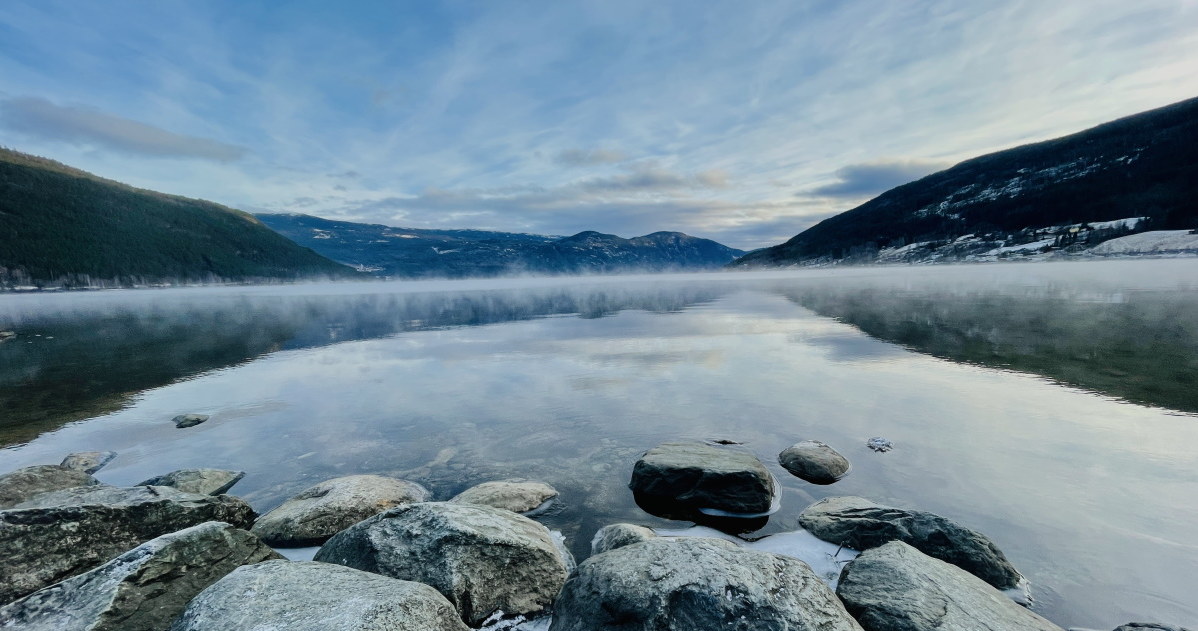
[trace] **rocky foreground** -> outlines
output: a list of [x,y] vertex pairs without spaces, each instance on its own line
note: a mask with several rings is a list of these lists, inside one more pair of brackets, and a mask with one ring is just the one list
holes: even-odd
[[[611,629],[627,631],[788,630],[850,631],[1063,630],[1012,599],[1027,583],[990,538],[939,515],[885,506],[860,497],[831,497],[804,509],[799,521],[809,533],[840,548],[823,561],[834,569],[817,572],[804,560],[755,549],[739,538],[670,537],[633,524],[610,524],[595,534],[590,557],[577,566],[557,535],[533,519],[558,495],[548,484],[525,480],[489,481],[442,502],[414,482],[369,475],[346,476],[316,484],[260,517],[243,501],[226,493],[245,474],[212,469],[180,469],[132,487],[107,486],[92,476],[117,455],[108,451],[69,455],[62,464],[30,467],[0,476],[0,629],[207,631],[405,631],[533,628],[560,631]],[[776,507],[777,482],[755,456],[742,446],[673,442],[651,449],[634,465],[630,488],[645,510],[717,525],[761,518]],[[829,484],[849,473],[849,462],[823,442],[803,441],[779,457],[787,470],[816,484]],[[271,547],[321,546],[313,561],[289,561]],[[1186,631],[1166,624],[1129,623],[1116,631]]]

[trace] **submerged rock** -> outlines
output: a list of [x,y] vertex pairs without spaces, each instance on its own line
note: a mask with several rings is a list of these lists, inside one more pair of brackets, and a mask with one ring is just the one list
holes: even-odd
[[793,475],[811,483],[824,485],[834,483],[849,473],[851,465],[847,459],[833,448],[820,441],[806,440],[795,444],[782,451],[778,456],[779,463]]
[[174,488],[184,492],[211,495],[218,495],[226,492],[245,476],[246,472],[216,469],[195,468],[177,470],[167,474],[149,479],[138,484],[138,486],[164,486]]
[[780,629],[834,631],[860,630],[833,592],[801,561],[775,554],[741,548],[727,541],[704,538],[665,539],[656,538],[596,555],[581,563],[576,574],[566,584],[554,608],[551,631],[590,631],[594,629],[617,629],[621,631],[687,631]]
[[94,474],[114,459],[118,454],[113,451],[88,451],[69,454],[61,463],[60,467],[77,471],[81,471],[88,474]]
[[645,500],[658,500],[695,510],[713,510],[719,512],[749,515],[759,515],[769,512],[773,505],[775,494],[774,480],[763,464],[749,452],[733,447],[690,442],[672,442],[662,444],[646,452],[635,464],[629,487],[641,497],[642,506]]
[[550,500],[558,496],[558,492],[550,485],[540,482],[520,480],[486,482],[467,489],[450,500],[450,502],[492,506],[520,513],[525,513],[536,510]]
[[198,414],[184,414],[173,417],[172,421],[176,426],[178,428],[187,428],[195,426],[207,421],[210,417],[208,415]]
[[0,509],[9,508],[33,498],[43,493],[78,487],[99,485],[99,481],[86,472],[65,468],[55,465],[37,465],[23,468],[0,476]]
[[873,437],[868,439],[866,444],[868,448],[876,452],[887,452],[894,448],[891,441],[881,437]]
[[0,609],[0,628],[18,627],[28,631],[54,631],[68,629],[86,629],[90,631],[159,631],[166,628],[202,590],[239,566],[280,557],[251,533],[220,522],[208,522],[153,539],[90,571],[45,588]]
[[237,569],[206,589],[193,599],[170,631],[257,631],[276,630],[299,631],[467,631],[450,603],[436,590],[424,584],[398,580],[342,566],[306,561],[269,561]]
[[284,547],[302,547],[320,545],[338,532],[369,517],[399,505],[428,500],[429,494],[425,488],[413,482],[374,475],[353,475],[327,480],[305,490],[259,518],[251,530],[269,544]]
[[651,529],[646,527],[623,523],[619,523],[606,526],[597,531],[591,543],[591,554],[595,555],[629,545],[642,542],[657,537],[656,533]]
[[507,510],[478,505],[447,503],[416,503],[397,507],[348,528],[330,539],[315,556],[315,560],[343,565],[405,580],[417,581],[434,587],[450,601],[468,625],[477,626],[498,610],[509,616],[538,614],[552,604],[568,574],[567,564],[556,547],[548,530],[541,524]]
[[897,541],[864,552],[847,565],[841,577],[837,592],[846,607],[867,631],[942,631],[950,629],[984,629],[988,631],[1063,631],[1059,627],[1015,603],[989,584],[958,567],[933,558],[902,542]]
[[91,569],[151,539],[209,521],[221,521],[240,528],[248,528],[255,514],[247,503],[235,497],[191,494],[164,487],[116,487],[96,486],[45,493],[12,509],[0,511],[0,550],[4,550],[4,562],[0,564],[0,603],[7,603],[68,577]]
[[933,557],[955,565],[977,576],[996,588],[1006,589],[1018,587],[1023,578],[997,546],[986,536],[933,513],[906,510],[877,504],[864,498],[848,496],[825,499],[806,508],[799,516],[800,525],[822,540],[860,550],[878,547],[893,541],[901,541]]

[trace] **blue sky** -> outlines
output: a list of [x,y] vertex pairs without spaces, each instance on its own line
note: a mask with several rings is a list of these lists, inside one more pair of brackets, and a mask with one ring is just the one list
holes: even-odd
[[557,234],[593,229],[629,237],[663,229],[683,231],[747,249],[781,242],[829,215],[851,208],[887,188],[981,153],[1076,131],[1115,118],[1198,95],[1198,0],[793,1],[401,2],[64,2],[7,0],[0,14],[0,143],[146,188],[212,200],[255,212],[292,212],[410,227],[464,227]]

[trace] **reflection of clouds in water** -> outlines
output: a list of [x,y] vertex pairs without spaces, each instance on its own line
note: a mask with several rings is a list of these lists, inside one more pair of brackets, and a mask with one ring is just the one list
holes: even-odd
[[876,340],[855,331],[821,335],[797,334],[788,336],[788,342],[809,345],[826,349],[826,357],[831,360],[848,362],[861,361],[885,361],[910,353],[901,347]]

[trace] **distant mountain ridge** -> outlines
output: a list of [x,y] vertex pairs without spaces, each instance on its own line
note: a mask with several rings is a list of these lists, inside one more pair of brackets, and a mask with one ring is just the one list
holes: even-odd
[[302,214],[257,214],[263,223],[299,244],[312,249],[329,258],[380,276],[407,278],[444,278],[487,277],[523,273],[546,274],[565,274],[710,269],[725,265],[744,252],[712,241],[674,232],[659,232],[629,239],[588,230],[568,237],[472,230],[444,230],[416,229],[330,220]]
[[122,287],[146,284],[295,279],[312,277],[343,278],[358,276],[356,272],[306,249],[273,232],[250,214],[213,203],[139,189],[84,172],[51,160],[0,148],[0,288],[47,287]]
[[958,260],[987,260],[1020,251],[1022,245],[1039,252],[1078,251],[1105,240],[1148,230],[1160,231],[1198,228],[1198,97],[1113,121],[1072,135],[984,155],[885,192],[862,205],[825,220],[780,245],[752,252],[731,264],[736,267],[851,262]]

